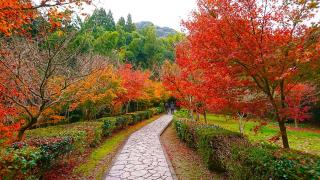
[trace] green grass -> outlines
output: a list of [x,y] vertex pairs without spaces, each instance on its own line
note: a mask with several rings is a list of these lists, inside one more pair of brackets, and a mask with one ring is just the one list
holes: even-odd
[[34,138],[53,137],[57,137],[61,136],[72,135],[72,134],[80,131],[87,132],[96,130],[100,129],[103,123],[104,122],[93,121],[91,122],[81,122],[63,125],[52,126],[43,128],[39,128],[26,131],[26,139]]
[[[80,174],[84,176],[87,176],[97,168],[98,164],[105,159],[105,157],[117,150],[130,135],[144,126],[150,123],[159,118],[159,116],[155,116],[155,117],[149,119],[145,121],[139,123],[133,126],[131,126],[126,129],[113,134],[110,138],[106,139],[106,141],[100,146],[93,151],[87,160],[86,163],[82,164],[75,169],[74,172],[78,174]],[[103,164],[104,168],[102,168],[96,176],[96,179],[101,179],[103,176],[106,170],[110,164]]]
[[[306,130],[287,130],[288,132],[289,143],[292,149],[294,149],[306,152],[313,154],[320,155],[320,133],[308,131],[307,127]],[[244,134],[248,137],[250,141],[255,142],[267,141],[269,139],[274,136],[279,132],[279,128],[278,128],[276,123],[270,123],[266,126],[263,126],[259,132],[255,133],[252,129],[259,124],[259,122],[247,121],[245,125],[245,129]],[[226,118],[225,116],[218,115],[214,115],[210,114],[208,117],[208,121],[210,124],[214,124],[224,128],[232,131],[239,132],[239,128],[238,123],[236,120]],[[281,145],[281,139],[277,144]]]

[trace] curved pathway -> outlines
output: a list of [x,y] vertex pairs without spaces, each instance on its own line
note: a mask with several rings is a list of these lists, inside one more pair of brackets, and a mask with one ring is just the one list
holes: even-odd
[[170,123],[172,119],[172,115],[164,115],[158,119],[139,130],[131,135],[120,153],[117,158],[106,178],[106,180],[128,180],[132,179],[136,180],[149,179],[162,179],[169,180],[173,179],[160,142],[159,136],[166,126]]

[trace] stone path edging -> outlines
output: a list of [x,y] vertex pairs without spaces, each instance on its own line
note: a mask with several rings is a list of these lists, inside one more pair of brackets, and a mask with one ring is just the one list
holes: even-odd
[[172,119],[172,115],[163,115],[158,119],[142,128],[131,135],[116,158],[115,162],[108,173],[105,179],[108,180],[128,180],[132,179],[136,180],[151,179],[165,179],[171,180],[176,178],[171,172],[169,162],[162,147],[160,140],[160,136],[168,125],[169,125]]
[[[161,143],[161,139],[160,141],[161,145],[166,159],[171,173],[173,180],[178,180],[178,178],[174,170],[173,166],[167,153],[162,142]],[[172,123],[172,120],[163,130],[160,134],[159,137],[160,139],[160,137],[167,129]]]

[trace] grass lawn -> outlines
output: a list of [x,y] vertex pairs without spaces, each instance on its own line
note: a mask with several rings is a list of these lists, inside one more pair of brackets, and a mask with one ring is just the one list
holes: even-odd
[[80,131],[89,133],[93,133],[93,131],[98,130],[100,130],[103,123],[104,122],[92,121],[90,122],[80,122],[69,124],[52,126],[41,128],[34,129],[26,131],[26,139],[36,138],[51,137],[63,136],[74,135],[72,134],[77,133]]
[[[314,131],[314,129],[303,128],[297,129],[291,128],[287,128],[290,147],[293,149],[299,150],[313,154],[320,155],[320,132]],[[266,126],[262,127],[260,131],[256,134],[252,130],[255,126],[259,124],[259,122],[247,121],[245,125],[245,133],[252,142],[266,141],[277,134],[280,131],[276,123],[270,123]],[[214,115],[210,114],[208,117],[208,122],[219,126],[232,131],[239,131],[238,121],[232,119],[228,119],[224,116],[220,115]],[[281,145],[281,139],[276,143]]]
[[115,156],[117,152],[122,146],[130,135],[141,128],[159,118],[161,116],[155,116],[149,119],[132,126],[129,126],[128,128],[115,133],[110,137],[106,139],[103,143],[90,154],[88,158],[85,162],[74,169],[74,174],[78,174],[82,177],[87,177],[91,179],[103,179],[103,177],[106,172],[110,167],[113,159]]

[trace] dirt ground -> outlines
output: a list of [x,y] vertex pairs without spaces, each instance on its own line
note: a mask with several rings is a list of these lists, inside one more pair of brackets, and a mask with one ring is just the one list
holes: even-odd
[[224,179],[222,175],[211,172],[207,168],[196,151],[193,150],[188,147],[182,142],[179,139],[172,124],[171,124],[161,136],[161,141],[169,158],[171,162],[178,179],[183,180],[203,180],[220,179]]

